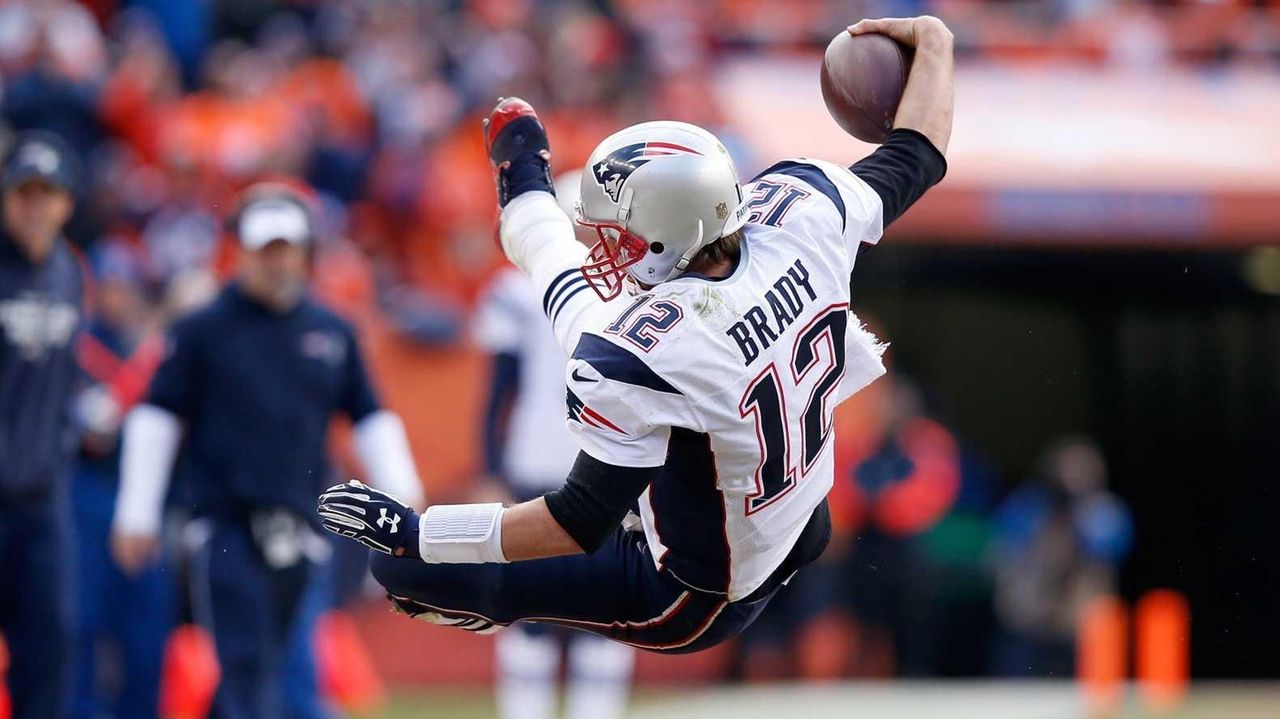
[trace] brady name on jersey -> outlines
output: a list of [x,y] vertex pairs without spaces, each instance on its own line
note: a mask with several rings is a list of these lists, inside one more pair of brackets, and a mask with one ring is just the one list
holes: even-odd
[[737,344],[742,354],[745,365],[749,365],[760,356],[761,348],[767,349],[799,316],[806,303],[799,289],[803,289],[809,301],[816,300],[817,296],[809,280],[809,272],[798,258],[793,266],[787,269],[764,295],[766,303],[754,306],[745,313],[742,319],[730,327],[727,333]]

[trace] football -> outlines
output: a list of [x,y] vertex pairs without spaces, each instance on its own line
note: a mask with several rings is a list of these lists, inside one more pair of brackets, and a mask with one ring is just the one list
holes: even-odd
[[910,50],[888,36],[873,33],[854,36],[845,31],[838,34],[826,48],[820,75],[822,94],[828,111],[843,130],[864,142],[881,143],[891,130],[908,75],[911,58]]

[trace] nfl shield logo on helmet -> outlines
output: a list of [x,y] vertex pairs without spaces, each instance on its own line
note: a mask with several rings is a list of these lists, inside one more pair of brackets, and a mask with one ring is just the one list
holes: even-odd
[[619,148],[594,165],[591,170],[596,183],[615,203],[620,200],[623,185],[636,169],[656,158],[682,154],[702,155],[692,148],[673,143],[663,142],[647,142],[627,145]]

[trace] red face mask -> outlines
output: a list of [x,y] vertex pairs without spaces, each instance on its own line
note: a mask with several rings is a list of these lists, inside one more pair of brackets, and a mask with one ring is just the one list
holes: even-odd
[[578,224],[595,229],[599,239],[589,252],[587,262],[579,268],[583,277],[602,300],[607,301],[619,296],[623,289],[628,268],[640,261],[648,251],[648,242],[615,223],[597,223],[579,219]]

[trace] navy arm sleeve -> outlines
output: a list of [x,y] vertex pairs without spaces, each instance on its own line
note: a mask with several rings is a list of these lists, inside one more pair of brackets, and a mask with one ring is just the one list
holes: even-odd
[[945,158],[923,134],[911,129],[899,128],[890,132],[884,143],[871,154],[851,166],[852,173],[867,183],[881,198],[883,209],[883,226],[887,227],[900,216],[930,188],[942,180],[946,173],[947,167]]
[[381,406],[366,369],[360,346],[353,331],[348,328],[344,333],[348,343],[346,369],[340,407],[354,423],[379,410]]
[[580,452],[564,486],[546,495],[544,499],[552,516],[586,553],[596,550],[620,523],[637,499],[658,475],[661,467],[621,467],[599,461],[584,452]]
[[165,341],[165,355],[152,377],[145,402],[159,407],[182,417],[193,416],[199,390],[203,385],[202,338],[205,334],[195,322],[181,320],[171,328]]
[[520,359],[518,354],[511,352],[499,352],[492,355],[490,389],[485,411],[482,430],[484,461],[485,470],[491,477],[503,477],[503,446],[506,437],[511,405],[519,390]]

